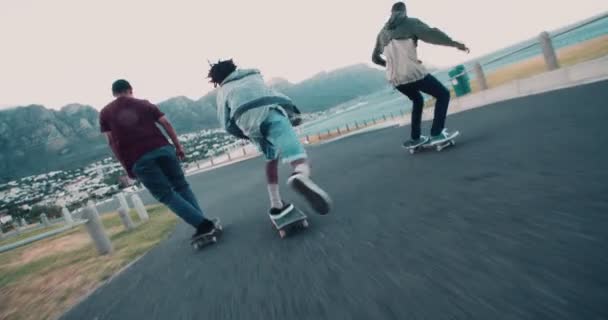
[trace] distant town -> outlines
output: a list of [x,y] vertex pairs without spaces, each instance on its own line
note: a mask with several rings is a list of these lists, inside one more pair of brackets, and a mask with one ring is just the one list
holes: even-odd
[[[135,181],[129,179],[120,164],[111,156],[83,167],[64,171],[55,171],[14,180],[0,185],[0,223],[5,229],[7,224],[24,219],[29,223],[36,222],[42,212],[52,217],[58,217],[63,206],[71,210],[81,207],[89,200],[102,201],[127,188],[134,188]],[[187,155],[186,166],[219,154],[237,143],[236,139],[226,134],[222,130],[214,129],[181,135],[179,138],[186,150]]]

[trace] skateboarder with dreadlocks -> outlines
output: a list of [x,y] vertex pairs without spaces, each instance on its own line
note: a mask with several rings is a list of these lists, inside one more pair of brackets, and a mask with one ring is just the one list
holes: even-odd
[[[450,133],[444,128],[446,116],[450,98],[450,93],[435,77],[431,75],[417,58],[417,46],[418,40],[437,45],[451,46],[468,53],[469,49],[463,44],[455,41],[439,29],[432,28],[416,18],[408,17],[405,4],[397,1],[392,7],[391,16],[378,35],[372,57],[373,63],[386,67],[387,77],[393,86],[413,102],[413,109],[411,115],[411,140],[405,142],[403,147],[410,148],[429,142],[429,138],[421,135],[420,128],[424,101],[421,92],[432,95],[436,100],[433,123],[431,130],[430,144],[435,145],[451,139],[456,136],[458,132]],[[384,55],[385,59],[380,55]]]
[[293,205],[282,201],[279,191],[278,180],[278,170],[279,158],[285,163],[290,163],[293,169],[293,174],[287,179],[287,184],[304,197],[314,210],[321,215],[329,213],[331,206],[331,200],[327,193],[310,179],[310,168],[306,153],[292,126],[301,123],[298,110],[290,98],[266,86],[259,71],[252,69],[238,69],[232,60],[225,60],[211,66],[208,76],[215,87],[219,86],[217,97],[218,117],[224,129],[229,133],[239,138],[251,140],[260,150],[264,155],[267,161],[266,166],[267,187],[271,206],[269,213],[271,219],[278,219],[288,214],[294,209]]

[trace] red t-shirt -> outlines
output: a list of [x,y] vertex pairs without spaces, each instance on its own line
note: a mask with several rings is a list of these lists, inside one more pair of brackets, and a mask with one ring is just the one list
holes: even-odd
[[146,100],[142,100],[130,97],[119,97],[103,108],[100,114],[100,124],[101,132],[110,132],[115,143],[117,152],[116,156],[128,172],[129,176],[134,177],[131,170],[134,163],[142,156],[146,153],[169,144],[167,139],[156,125],[157,122],[164,114],[157,106]]

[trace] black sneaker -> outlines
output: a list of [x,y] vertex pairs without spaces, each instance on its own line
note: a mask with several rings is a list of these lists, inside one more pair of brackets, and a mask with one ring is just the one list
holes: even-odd
[[209,235],[213,234],[215,231],[215,227],[216,227],[213,221],[206,219],[198,226],[195,233],[192,237],[194,239],[202,236]]
[[304,197],[314,210],[318,213],[322,215],[328,214],[331,208],[331,200],[328,194],[316,184],[308,177],[300,173],[296,172],[287,180],[287,184]]
[[285,204],[284,202],[284,206],[281,208],[271,208],[269,212],[269,214],[270,218],[274,220],[279,219],[283,217],[293,210],[294,208],[293,204]]

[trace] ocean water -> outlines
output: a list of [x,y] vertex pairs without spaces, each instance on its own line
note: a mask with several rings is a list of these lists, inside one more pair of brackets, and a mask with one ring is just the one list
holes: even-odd
[[[300,128],[301,134],[306,135],[321,133],[341,127],[375,119],[380,119],[384,116],[388,117],[392,114],[409,113],[411,109],[411,102],[404,96],[394,89],[385,89],[373,94],[353,100],[333,108],[329,114],[320,119],[303,124]],[[602,14],[550,32],[554,46],[556,50],[599,37],[608,34],[608,13]],[[491,72],[495,70],[541,54],[541,49],[537,38],[531,38],[489,54],[464,63],[468,70],[474,62],[479,61],[485,72]],[[435,76],[447,86],[449,86],[448,68],[434,73]],[[473,75],[469,72],[469,78],[474,79]]]

